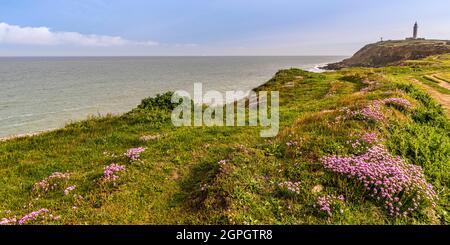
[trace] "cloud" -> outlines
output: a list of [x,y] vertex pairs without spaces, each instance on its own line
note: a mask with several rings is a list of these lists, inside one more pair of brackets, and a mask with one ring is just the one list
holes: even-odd
[[53,32],[49,27],[23,27],[14,25],[10,25],[6,23],[0,23],[0,44],[38,45],[45,45],[49,46],[54,45],[72,45],[88,47],[108,47],[132,45],[139,46],[157,46],[158,42],[148,41],[138,41],[128,40],[118,36],[95,35],[93,34],[88,35],[75,32]]
[[178,48],[182,47],[183,48],[187,48],[185,47],[189,48],[198,47],[198,44],[192,43],[189,43],[185,44],[175,44],[174,47]]

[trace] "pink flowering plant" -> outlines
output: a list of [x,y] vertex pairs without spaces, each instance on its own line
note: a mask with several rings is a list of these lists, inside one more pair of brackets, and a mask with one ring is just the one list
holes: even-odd
[[6,218],[2,218],[0,221],[0,225],[18,225],[37,224],[43,224],[47,222],[56,221],[60,219],[62,217],[53,215],[48,209],[44,208],[43,208],[36,211],[31,212],[27,214],[20,218],[14,217]]
[[383,145],[377,145],[370,148],[365,154],[357,156],[343,157],[334,155],[323,157],[321,161],[325,168],[331,172],[347,178],[351,182],[355,183],[357,187],[361,190],[363,194],[373,199],[383,206],[391,216],[406,216],[410,215],[414,212],[428,206],[436,207],[437,195],[432,185],[427,182],[421,167],[407,163],[399,157],[392,156]]
[[17,219],[14,215],[14,217],[4,218],[0,219],[0,225],[13,225],[17,224]]
[[144,152],[145,152],[146,148],[140,147],[136,148],[133,148],[128,150],[125,154],[126,157],[133,161],[136,161],[140,159],[140,155]]
[[31,212],[32,213],[27,214],[21,218],[17,223],[21,225],[26,224],[30,222],[35,221],[39,219],[43,219],[43,218],[49,211],[49,210],[44,208],[39,210]]
[[126,167],[122,165],[117,165],[119,164],[112,163],[104,168],[103,176],[103,180],[106,182],[113,182],[120,178],[119,177],[117,174],[118,173],[126,170]]
[[293,196],[297,195],[301,193],[301,184],[300,182],[286,181],[284,182],[278,183],[278,189],[281,194],[285,196]]
[[381,142],[379,138],[378,133],[374,132],[368,132],[366,133],[353,135],[355,134],[350,135],[354,138],[352,140],[348,140],[347,143],[353,149],[352,153],[363,153],[367,151],[370,147]]
[[317,207],[319,212],[326,215],[331,217],[332,216],[337,212],[342,213],[344,212],[345,201],[345,197],[342,195],[337,196],[331,195],[326,195],[328,196],[324,196],[318,197],[317,201],[315,206]]
[[383,112],[383,106],[391,106],[399,110],[404,111],[408,111],[412,106],[410,102],[406,99],[402,98],[386,98],[388,99],[376,100],[370,104],[355,112],[348,112],[350,115],[360,119],[378,123],[386,122],[387,119]]
[[380,141],[378,134],[379,133],[373,132],[367,132],[369,133],[365,133],[360,136],[362,141],[366,143],[371,145],[377,143],[381,142]]
[[295,158],[301,155],[301,145],[298,141],[294,140],[290,140],[286,142],[285,153],[287,155],[293,158]]
[[406,99],[402,98],[389,98],[383,100],[383,103],[388,106],[392,106],[397,109],[400,110],[409,110],[412,106],[410,102]]
[[66,172],[67,173],[56,172],[34,184],[33,188],[33,192],[38,194],[39,195],[46,193],[46,192],[61,188],[69,179],[71,175],[70,173]]
[[383,103],[377,100],[372,103],[366,106],[360,110],[356,112],[353,113],[356,117],[361,119],[379,123],[381,122],[385,122],[386,118],[382,111],[382,107]]
[[67,187],[64,191],[64,195],[66,195],[66,196],[70,194],[70,193],[76,189],[76,186],[75,185]]

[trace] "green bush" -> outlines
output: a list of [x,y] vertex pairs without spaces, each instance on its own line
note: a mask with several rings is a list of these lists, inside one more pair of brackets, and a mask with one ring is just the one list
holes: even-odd
[[156,97],[150,97],[142,100],[141,104],[138,107],[138,109],[145,110],[152,110],[156,109],[167,110],[172,110],[179,105],[176,103],[172,103],[171,99],[174,93],[172,92],[166,92],[168,93],[161,94],[157,94]]

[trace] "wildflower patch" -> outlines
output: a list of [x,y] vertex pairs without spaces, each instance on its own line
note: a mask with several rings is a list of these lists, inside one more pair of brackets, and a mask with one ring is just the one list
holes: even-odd
[[125,154],[126,157],[133,161],[135,161],[139,160],[140,156],[144,151],[145,153],[146,148],[140,147],[136,148],[133,148],[128,150]]
[[360,184],[360,187],[365,194],[379,202],[388,212],[391,216],[407,216],[419,209],[429,205],[436,207],[436,202],[438,197],[431,184],[427,183],[423,171],[421,167],[407,163],[399,157],[392,156],[383,145],[376,145],[369,149],[367,153],[359,156],[343,157],[334,155],[323,157],[321,161],[326,169],[334,173],[347,177],[347,178]]
[[318,207],[320,212],[325,214],[331,217],[337,211],[338,211],[343,214],[343,209],[342,209],[345,203],[345,197],[342,195],[337,196],[329,195],[327,196],[322,196],[317,199],[316,207]]
[[104,180],[107,182],[111,182],[116,180],[120,178],[119,177],[117,174],[118,173],[126,170],[126,167],[124,166],[113,163],[111,165],[107,166],[104,168],[103,179]]
[[67,172],[66,173],[56,172],[38,182],[34,184],[33,188],[33,192],[41,194],[58,188],[63,184],[61,183],[66,181],[70,178],[71,174]]
[[282,182],[278,184],[279,191],[283,194],[288,195],[288,196],[294,194],[300,194],[301,190],[301,183],[299,182],[285,181],[287,182]]

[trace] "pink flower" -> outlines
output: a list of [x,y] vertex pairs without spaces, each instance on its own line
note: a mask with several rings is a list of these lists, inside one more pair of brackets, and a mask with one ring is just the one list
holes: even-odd
[[286,182],[279,183],[278,185],[281,189],[292,193],[299,194],[300,194],[301,189],[300,188],[301,183],[299,182],[286,181]]
[[49,212],[49,210],[44,208],[37,211],[32,212],[22,217],[18,222],[21,225],[25,224],[31,221],[36,220],[39,216]]
[[378,142],[379,141],[378,136],[378,134],[376,133],[366,133],[361,136],[361,139],[368,144],[373,144]]
[[51,185],[51,182],[56,180],[65,179],[69,179],[71,174],[67,172],[68,173],[55,172],[41,181],[34,184],[33,189],[35,191],[44,191],[44,192],[55,187],[55,184]]
[[377,100],[376,101],[360,110],[357,114],[361,115],[364,119],[376,121],[374,122],[382,122],[386,119],[384,115],[381,111],[381,108],[382,102],[381,102]]
[[407,100],[403,98],[387,98],[389,99],[384,99],[383,101],[385,105],[392,105],[404,108],[405,109],[407,109],[411,107],[411,103]]
[[128,150],[125,154],[125,156],[126,156],[132,160],[134,160],[134,161],[139,159],[140,158],[140,154],[144,152],[145,152],[146,148],[140,147],[138,148],[133,148]]
[[17,219],[14,217],[10,218],[2,218],[0,221],[0,225],[12,225],[17,223]]
[[76,189],[76,186],[71,186],[69,187],[64,190],[64,194],[67,195],[72,191]]
[[327,196],[322,196],[317,199],[317,204],[319,208],[320,211],[325,213],[329,216],[333,216],[332,215],[335,210],[335,206],[339,203],[343,203],[345,200],[344,196],[342,195],[338,196],[338,197],[331,195]]
[[118,179],[120,177],[115,174],[117,173],[126,170],[126,167],[121,165],[118,165],[114,163],[110,164],[112,165],[107,166],[104,168],[104,172],[103,179],[107,181],[114,181]]

